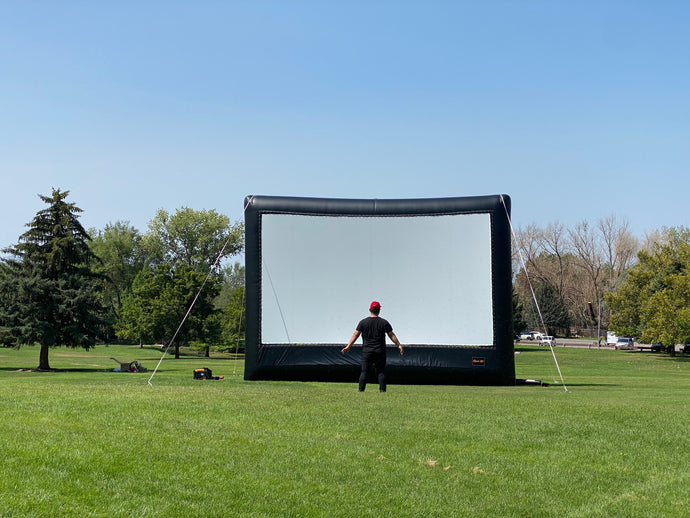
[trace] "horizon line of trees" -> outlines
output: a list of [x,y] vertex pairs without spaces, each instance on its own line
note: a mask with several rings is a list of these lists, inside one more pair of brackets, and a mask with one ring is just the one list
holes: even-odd
[[[585,220],[569,228],[555,221],[543,227],[532,224],[517,230],[513,242],[514,289],[521,315],[515,315],[515,320],[526,327],[546,330],[550,335],[605,337],[607,330],[667,346],[690,341],[690,333],[681,330],[684,317],[682,307],[690,312],[690,300],[682,295],[682,289],[677,287],[675,294],[669,295],[667,285],[672,282],[682,285],[690,275],[690,255],[683,252],[690,241],[690,231],[684,227],[665,228],[649,233],[641,241],[631,233],[628,221],[613,215],[600,219],[593,225]],[[675,307],[676,311],[667,311],[663,320],[667,329],[651,326],[650,322],[659,321],[658,311],[660,306],[647,307],[648,317],[640,319],[641,303],[636,300],[644,295],[657,302],[665,297],[666,307]],[[641,278],[656,278],[656,287],[642,287]],[[650,269],[655,266],[654,274],[640,275],[640,270]],[[670,274],[678,276],[673,281],[669,279]]]
[[[171,214],[162,209],[158,210],[143,234],[126,221],[110,222],[103,230],[91,229],[88,233],[79,222],[80,208],[66,201],[69,192],[54,188],[50,196],[38,195],[48,206],[37,213],[15,245],[2,250],[5,255],[0,259],[0,345],[18,346],[36,343],[40,345],[39,370],[50,370],[48,354],[50,348],[60,346],[91,348],[97,343],[123,342],[172,345],[178,358],[180,345],[189,345],[203,351],[208,355],[211,347],[222,351],[244,348],[244,268],[238,263],[228,265],[228,259],[243,251],[243,223],[231,223],[228,217],[213,210],[197,211],[184,206]],[[186,314],[193,302],[194,310]]]
[[[110,223],[102,230],[92,230],[93,237],[90,244],[96,256],[102,259],[102,273],[110,280],[103,285],[103,298],[110,311],[112,327],[110,331],[117,339],[134,343],[159,343],[165,345],[175,336],[172,346],[178,359],[180,345],[186,344],[205,351],[207,357],[211,347],[220,350],[238,348],[243,339],[244,322],[236,320],[243,314],[244,284],[244,268],[237,263],[224,267],[222,260],[236,255],[243,250],[243,224],[238,222],[231,225],[228,217],[213,210],[197,211],[183,206],[172,215],[160,208],[148,225],[148,232],[142,234],[127,222]],[[185,314],[203,285],[203,290],[196,300],[193,313]],[[177,332],[177,328],[186,316],[186,322]]]
[[[245,313],[244,267],[237,263],[226,265],[228,259],[243,251],[243,225],[213,210],[197,211],[184,206],[171,214],[160,208],[148,225],[144,234],[123,220],[87,232],[79,222],[80,208],[65,200],[70,192],[53,189],[51,196],[38,195],[48,206],[37,213],[15,245],[4,250],[0,262],[0,345],[40,344],[39,369],[49,370],[48,350],[57,346],[90,348],[100,341],[172,345],[177,359],[180,345],[189,345],[209,354],[211,348],[230,351],[244,349]],[[513,245],[513,328],[516,333],[527,327],[546,329],[549,335],[601,336],[607,329],[671,348],[677,343],[690,343],[690,229],[683,227],[665,228],[647,235],[643,243],[632,235],[627,221],[612,216],[598,220],[594,226],[585,220],[570,228],[555,222],[542,227],[533,224],[517,230]],[[186,313],[194,301],[194,311]]]
[[[542,328],[542,317],[549,334],[569,335],[590,333],[592,329],[608,328],[611,313],[603,301],[603,294],[615,290],[628,269],[634,262],[640,244],[630,231],[628,222],[611,216],[601,219],[594,225],[585,220],[570,228],[555,222],[543,227],[532,224],[517,230],[513,245],[513,267],[515,288],[525,309],[525,319],[528,326]],[[535,297],[539,304],[538,309],[534,301]]]

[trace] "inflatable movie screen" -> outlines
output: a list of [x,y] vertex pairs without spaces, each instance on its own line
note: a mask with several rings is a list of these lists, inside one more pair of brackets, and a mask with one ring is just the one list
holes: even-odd
[[246,295],[247,310],[245,380],[357,381],[361,354],[361,337],[347,356],[340,352],[351,336],[359,320],[367,316],[370,301],[381,301],[381,317],[388,319],[405,349],[405,354],[388,353],[388,383],[429,384],[515,384],[511,297],[510,198],[506,195],[398,200],[364,199],[338,199],[250,196],[245,199]]

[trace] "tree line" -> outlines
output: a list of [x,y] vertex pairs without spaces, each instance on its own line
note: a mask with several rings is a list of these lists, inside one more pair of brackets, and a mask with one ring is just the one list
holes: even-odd
[[665,228],[649,233],[641,241],[631,233],[628,222],[613,215],[599,220],[594,224],[583,221],[569,228],[559,223],[551,223],[543,228],[533,224],[515,231],[513,246],[514,300],[516,333],[525,327],[541,329],[545,326],[549,334],[563,336],[575,335],[601,337],[609,330],[650,343],[661,343],[670,349],[677,343],[690,343],[690,230],[684,227]]
[[[213,210],[198,211],[184,207],[172,214],[158,209],[144,234],[125,221],[109,224],[103,229],[86,231],[79,221],[81,209],[66,199],[70,192],[53,189],[51,196],[39,196],[48,206],[37,213],[15,245],[6,249],[0,261],[0,345],[40,344],[39,369],[50,370],[48,351],[55,346],[91,348],[98,342],[155,343],[172,346],[178,358],[180,345],[189,345],[209,354],[210,350],[239,350],[244,348],[244,268],[238,263],[227,265],[229,259],[243,251],[243,225]],[[628,222],[612,216],[598,220],[594,226],[585,220],[570,229],[556,222],[543,227],[532,224],[516,231],[513,246],[513,326],[516,333],[527,327],[546,330],[551,335],[605,336],[606,329],[650,343],[661,343],[672,351],[676,343],[690,343],[690,228],[665,228],[647,235],[642,242],[631,234]]]
[[[210,349],[231,350],[244,348],[244,271],[238,263],[227,266],[228,259],[243,251],[243,225],[213,210],[198,211],[184,207],[171,214],[160,208],[148,225],[148,232],[142,233],[124,220],[110,224],[101,230],[84,228],[78,220],[82,209],[66,200],[70,192],[53,189],[52,195],[40,197],[47,207],[37,213],[15,245],[3,250],[4,255],[0,261],[0,344],[17,346],[36,343],[40,345],[39,370],[50,370],[48,354],[51,347],[64,345],[89,349],[98,342],[117,342],[170,345],[178,358],[180,345],[188,345],[209,353]],[[194,310],[186,314],[194,302]]]

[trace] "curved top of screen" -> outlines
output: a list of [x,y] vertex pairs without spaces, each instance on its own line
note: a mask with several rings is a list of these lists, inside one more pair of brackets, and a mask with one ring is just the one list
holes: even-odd
[[508,218],[511,200],[507,194],[495,195],[460,197],[410,199],[354,199],[265,196],[252,195],[245,198],[245,210],[249,211],[289,213],[298,214],[349,215],[355,216],[376,215],[380,216],[393,215],[419,215],[452,214],[494,211],[498,213],[504,212]]

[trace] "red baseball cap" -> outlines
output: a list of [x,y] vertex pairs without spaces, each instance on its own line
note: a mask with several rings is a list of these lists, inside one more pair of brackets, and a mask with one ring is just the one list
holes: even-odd
[[373,301],[370,305],[370,311],[373,310],[378,310],[381,308],[381,304],[377,301]]

